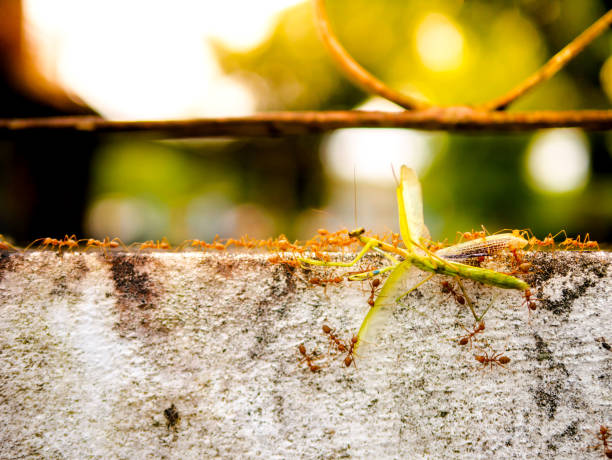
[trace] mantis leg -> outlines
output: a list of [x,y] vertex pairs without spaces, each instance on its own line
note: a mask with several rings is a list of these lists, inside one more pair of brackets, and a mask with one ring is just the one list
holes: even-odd
[[298,257],[297,259],[300,263],[310,264],[308,265],[327,266],[350,267],[356,264],[365,254],[369,250],[376,245],[376,241],[368,241],[358,255],[350,262],[337,262],[323,261],[314,259]]
[[492,303],[488,306],[482,314],[482,315],[478,316],[475,311],[473,304],[470,299],[462,283],[461,282],[460,277],[457,276],[456,279],[459,286],[461,290],[463,295],[466,300],[471,311],[474,317],[476,322],[480,322],[485,315],[491,307]]
[[428,281],[434,276],[436,275],[436,273],[432,273],[432,274],[428,276],[423,280],[418,283],[407,291],[396,298],[396,301],[412,292],[413,291]]
[[469,307],[474,317],[476,322],[479,322],[487,311],[488,311],[488,307],[485,311],[482,316],[478,317],[476,313],[472,302],[467,294],[466,290],[461,282],[460,277],[456,276],[456,280]]
[[361,273],[354,274],[348,276],[348,280],[353,281],[363,281],[367,279],[392,270],[395,269],[396,265],[391,265],[393,266],[388,266],[380,269],[376,269]]
[[414,241],[412,241],[413,244],[422,250],[431,258],[436,260],[442,264],[440,265],[443,265],[449,267],[455,267],[455,265],[441,258],[422,245]]
[[[348,279],[352,281],[362,281],[364,280],[392,270],[401,262],[396,258],[377,247],[373,247],[372,249],[382,255],[393,263],[391,266],[383,267],[385,268],[371,270],[367,272],[354,274],[349,276]],[[377,241],[373,240],[374,244]]]

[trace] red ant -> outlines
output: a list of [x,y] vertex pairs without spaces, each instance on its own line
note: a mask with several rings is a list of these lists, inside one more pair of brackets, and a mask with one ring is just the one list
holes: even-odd
[[329,326],[324,324],[322,327],[323,332],[329,336],[330,347],[334,345],[341,354],[347,351],[347,345],[335,335],[335,330],[332,330]]
[[269,258],[268,259],[269,262],[275,264],[282,264],[290,266],[294,268],[298,268],[301,266],[299,261],[295,259],[287,259],[279,255],[276,255]]
[[292,243],[288,240],[286,236],[281,234],[277,239],[273,240],[269,240],[266,245],[269,250],[277,250],[286,252],[289,251],[293,251],[297,252],[302,253],[304,252],[304,248],[300,247],[298,244]]
[[209,248],[210,248],[218,250],[225,250],[227,245],[224,244],[219,241],[219,237],[217,234],[211,243],[206,246]]
[[[207,243],[206,241],[198,240],[186,240],[176,249],[182,249],[185,244],[191,242],[192,247],[198,246],[202,249],[216,249],[221,250],[225,249],[225,245],[215,240],[211,243]],[[168,248],[160,248],[163,249],[170,249]]]
[[14,246],[9,243],[4,239],[3,235],[0,234],[0,250],[17,250]]
[[483,240],[485,239],[488,233],[486,229],[483,225],[481,225],[482,231],[475,232],[472,228],[472,232],[456,232],[460,235],[460,239],[467,240],[467,241],[472,240],[479,238],[483,238]]
[[603,348],[609,351],[612,351],[612,347],[607,342],[605,338],[606,337],[599,337],[594,340],[601,343]]
[[346,358],[344,359],[344,363],[346,367],[348,367],[352,364],[356,366],[354,358],[354,353],[355,347],[358,341],[358,337],[357,336],[353,336],[350,340],[350,344],[348,352]]
[[76,247],[78,248],[78,241],[75,234],[71,236],[65,235],[65,237],[61,240],[49,237],[36,239],[25,248],[25,250],[29,249],[32,246],[39,241],[43,241],[39,245],[39,249],[43,250],[50,246],[55,246],[61,251],[62,246],[66,246],[72,249]]
[[318,371],[322,368],[320,366],[313,364],[313,362],[316,358],[311,357],[313,356],[308,355],[305,346],[301,343],[298,348],[300,353],[303,357],[303,358],[298,364],[298,366],[305,362],[309,368],[313,373]]
[[443,242],[437,242],[429,241],[428,244],[428,248],[430,251],[435,252],[447,246],[447,242],[446,240]]
[[173,248],[165,237],[160,240],[155,241],[149,240],[143,243],[133,243],[139,245],[139,251],[146,249],[157,249],[168,250]]
[[375,302],[375,301],[374,297],[381,283],[380,279],[376,278],[370,282],[371,291],[370,296],[368,300],[368,304],[372,307],[374,306]]
[[201,250],[202,249],[207,248],[209,244],[202,240],[194,239],[192,240],[185,240],[182,244],[177,247],[177,250],[181,250],[184,248],[187,243],[191,242],[191,247],[195,247],[199,246]]
[[600,425],[599,433],[595,435],[601,443],[597,443],[596,445],[590,446],[587,448],[592,449],[600,448],[598,447],[603,446],[605,456],[612,459],[612,449],[610,449],[608,442],[608,438],[610,437],[610,433],[608,428],[604,425]]
[[344,279],[343,277],[339,276],[338,277],[322,278],[314,277],[309,279],[309,283],[313,285],[317,285],[325,287],[324,288],[324,292],[326,293],[327,284],[330,283],[341,283]]
[[465,305],[465,299],[462,295],[457,293],[456,291],[448,281],[444,281],[440,284],[442,284],[442,291],[443,293],[452,295],[457,303],[461,305]]
[[29,249],[31,247],[36,243],[40,241],[43,241],[39,244],[38,248],[43,250],[47,248],[49,245],[54,246],[59,246],[60,242],[61,241],[54,238],[47,237],[45,238],[40,238],[35,240],[28,245],[24,250],[24,251]]
[[339,276],[337,277],[326,278],[322,278],[314,277],[309,279],[309,282],[314,285],[319,285],[324,286],[328,283],[341,283],[344,279],[343,277]]
[[597,242],[598,241],[587,241],[588,239],[588,234],[587,234],[583,243],[583,245],[581,248],[581,249],[585,249],[600,250],[599,246]]
[[579,234],[576,239],[568,238],[559,245],[561,246],[565,246],[566,249],[572,248],[577,249],[583,250],[588,249],[595,250],[595,249],[599,250],[599,244],[595,241],[590,241],[590,237],[587,232],[582,242]]
[[486,368],[488,363],[490,365],[490,369],[493,370],[493,364],[498,365],[507,369],[506,365],[512,360],[508,357],[503,355],[503,352],[495,354],[493,350],[490,357],[486,351],[483,350],[484,355],[475,355],[475,359],[484,366],[481,369],[481,370]]
[[528,273],[530,268],[531,268],[532,264],[531,262],[525,262],[524,260],[518,252],[518,249],[514,248],[510,249],[510,251],[512,254],[518,268],[518,270],[516,270],[511,274],[521,273],[525,274]]
[[528,239],[528,245],[532,248],[537,245],[541,248],[547,247],[549,246],[553,248],[555,247],[555,238],[560,234],[566,231],[562,230],[553,236],[550,232],[543,240],[539,240],[537,237],[533,236]]
[[469,334],[462,336],[460,336],[458,344],[463,346],[469,343],[470,345],[469,349],[471,350],[472,346],[472,339],[475,335],[484,331],[485,325],[484,321],[482,321],[475,325],[473,331],[471,332],[461,324],[459,325]]
[[[224,245],[221,243],[216,243],[224,247],[222,248],[224,249],[229,246],[232,245],[239,247],[243,247],[247,249],[251,249],[256,247],[260,245],[261,240],[252,239],[247,236],[249,235],[244,235],[238,240],[231,238],[230,237]],[[219,245],[216,249],[221,250]],[[215,241],[212,242],[215,243]]]
[[537,308],[535,301],[537,301],[542,300],[534,297],[532,300],[532,294],[530,289],[526,289],[524,292],[525,299],[521,306],[526,304],[528,308],[528,312],[535,311]]
[[580,244],[582,244],[580,241],[580,236],[579,236],[575,239],[567,237],[564,241],[560,243],[560,246],[564,246],[566,248],[564,249],[569,249],[571,247],[577,248]]
[[115,249],[122,245],[125,249],[125,246],[119,238],[115,238],[110,240],[108,236],[102,241],[98,240],[92,238],[79,240],[79,241],[87,241],[84,251],[86,251],[91,248],[98,248],[102,250],[106,256],[107,253],[106,249]]
[[0,241],[0,250],[4,250],[15,249],[14,246],[10,245],[11,244],[5,241]]
[[66,246],[71,250],[79,247],[79,239],[78,241],[76,235],[72,234],[69,238],[67,234],[60,242],[59,248],[61,249],[62,246]]
[[555,241],[556,237],[563,234],[567,237],[565,230],[561,230],[554,235],[553,236],[550,232],[543,240],[539,240],[536,236],[529,233],[529,231],[525,231],[513,230],[512,232],[514,236],[517,236],[526,239],[531,250],[532,249],[537,246],[541,248],[551,247],[554,251],[555,245]]
[[545,247],[550,246],[554,248],[555,244],[554,236],[550,233],[543,239],[545,240],[537,241],[536,244],[541,247]]

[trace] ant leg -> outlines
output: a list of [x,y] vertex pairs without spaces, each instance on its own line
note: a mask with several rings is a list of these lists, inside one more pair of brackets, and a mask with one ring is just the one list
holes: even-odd
[[488,310],[488,308],[479,318],[475,311],[473,304],[466,291],[459,277],[457,275],[456,280],[457,282],[467,303],[469,308],[473,315],[476,322],[480,322]]
[[432,273],[432,274],[428,276],[423,280],[421,281],[411,288],[406,292],[397,297],[396,301],[397,300],[407,295],[428,281],[434,276],[436,275],[436,273]]
[[177,245],[175,249],[174,248],[174,252],[178,252],[183,250],[188,243],[194,241],[192,240],[184,240],[181,244]]
[[111,243],[116,241],[126,252],[128,249],[128,248],[125,244],[119,237],[116,237],[111,240]]
[[33,241],[27,246],[24,248],[24,252],[28,250],[30,248],[36,243],[45,239],[46,238],[40,238]]

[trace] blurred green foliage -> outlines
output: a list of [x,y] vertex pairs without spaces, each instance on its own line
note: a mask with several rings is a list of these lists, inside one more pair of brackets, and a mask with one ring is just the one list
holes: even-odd
[[[435,0],[427,3],[413,0],[327,0],[331,25],[346,48],[364,67],[393,88],[419,95],[436,104],[477,104],[501,95],[530,74],[606,11],[606,5],[600,0],[519,0],[485,1]],[[114,144],[99,153],[94,198],[105,194],[150,195],[172,207],[183,208],[192,197],[214,191],[228,196],[231,203],[257,203],[273,216],[275,230],[293,237],[304,237],[301,215],[310,208],[325,207],[335,187],[353,187],[326,180],[319,156],[320,138],[313,137],[188,144]],[[540,237],[563,228],[572,233],[590,233],[592,238],[612,241],[612,142],[603,134],[589,134],[591,179],[583,190],[557,194],[541,192],[530,186],[525,168],[528,147],[533,134],[501,135],[451,135],[422,178],[427,219],[431,224],[434,239],[454,238],[456,230],[479,229],[482,223],[492,232],[503,228],[530,228]],[[216,42],[217,57],[226,73],[246,83],[256,96],[259,110],[322,110],[355,108],[370,97],[341,76],[316,35],[309,2],[285,11],[270,38],[249,52],[237,53]],[[538,87],[513,106],[511,110],[609,108],[609,102],[600,82],[600,70],[609,57],[612,34],[608,31],[554,78]],[[452,21],[463,38],[462,64],[454,70],[434,71],[424,65],[415,44],[419,26],[428,14],[440,14]],[[169,233],[178,237],[211,238],[210,234],[193,236],[176,229]],[[396,229],[395,216],[385,224]]]
[[[436,104],[476,104],[498,96],[526,77],[606,11],[598,0],[572,1],[477,1],[465,2],[454,0],[426,2],[395,0],[335,0],[327,2],[332,27],[343,45],[358,62],[392,87],[409,92],[415,91]],[[258,90],[261,109],[325,109],[355,105],[368,96],[350,86],[336,69],[316,36],[310,3],[304,3],[286,12],[271,38],[249,53],[237,54],[218,46],[218,55],[227,72],[238,72]],[[517,108],[564,109],[591,107],[601,103],[603,93],[597,90],[599,81],[585,81],[584,68],[588,63],[596,73],[609,54],[609,46],[603,38],[584,51],[582,67],[574,64],[517,104]],[[421,63],[415,45],[415,37],[419,23],[430,13],[438,13],[453,19],[464,37],[464,62],[458,70],[446,72],[433,72]]]

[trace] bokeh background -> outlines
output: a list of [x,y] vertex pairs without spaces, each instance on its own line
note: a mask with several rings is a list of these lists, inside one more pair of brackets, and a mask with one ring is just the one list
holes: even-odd
[[[612,241],[612,134],[565,129],[508,135],[461,135],[390,129],[345,129],[325,135],[262,139],[154,140],[99,134],[17,136],[0,140],[0,232],[20,245],[43,236],[121,237],[126,243],[168,237],[174,244],[190,238],[236,237],[245,234],[261,238],[283,233],[292,238],[309,238],[320,226],[332,230],[360,225],[378,232],[398,229],[392,168],[405,163],[415,168],[423,182],[426,220],[434,238],[454,240],[457,231],[479,230],[482,223],[492,232],[505,228],[530,228],[541,238],[564,228],[570,235],[589,233],[592,239]],[[261,111],[352,109],[401,110],[394,104],[369,96],[349,83],[336,69],[316,35],[310,3],[296,0],[225,1],[187,0],[164,2],[113,0],[102,2],[76,0],[0,0],[0,117],[23,117],[97,113],[111,119],[161,119],[253,114]],[[498,96],[525,78],[611,7],[611,2],[596,0],[433,0],[327,0],[330,20],[342,43],[361,64],[395,89],[408,91],[436,104],[475,104]],[[612,95],[612,32],[606,32],[556,76],[520,100],[511,110],[609,108]]]

